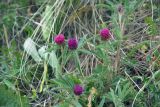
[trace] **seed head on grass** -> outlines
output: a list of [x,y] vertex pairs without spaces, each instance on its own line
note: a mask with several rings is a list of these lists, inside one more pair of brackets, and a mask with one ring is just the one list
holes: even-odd
[[119,4],[117,8],[118,12],[118,13],[122,14],[124,11],[123,5],[121,4]]

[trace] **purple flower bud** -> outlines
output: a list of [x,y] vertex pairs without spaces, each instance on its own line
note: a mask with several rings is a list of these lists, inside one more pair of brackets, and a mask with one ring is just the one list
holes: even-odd
[[62,34],[60,34],[54,37],[54,42],[58,44],[59,45],[63,44],[65,39],[64,35]]
[[68,48],[72,50],[77,49],[78,45],[78,43],[76,39],[77,38],[70,38],[68,41]]
[[102,40],[107,40],[111,37],[110,32],[111,31],[107,28],[102,29],[100,31],[100,35]]
[[77,95],[81,95],[83,93],[84,89],[81,85],[77,84],[75,85],[74,86],[74,94]]

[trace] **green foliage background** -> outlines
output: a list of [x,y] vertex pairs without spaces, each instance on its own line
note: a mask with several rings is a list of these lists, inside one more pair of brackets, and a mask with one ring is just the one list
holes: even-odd
[[[0,3],[0,106],[11,107],[23,107],[38,106],[42,107],[45,103],[46,107],[56,106],[57,107],[87,107],[90,101],[93,107],[159,107],[160,91],[160,73],[159,75],[160,66],[159,49],[160,33],[159,29],[160,25],[160,2],[157,0],[77,0],[1,0]],[[65,35],[66,43],[68,38],[75,36],[80,41],[77,50],[73,51],[68,50],[67,43],[61,47],[56,45],[53,41],[53,36],[63,32]],[[37,52],[42,61],[37,63],[34,59],[33,54],[27,54],[24,49],[23,45],[27,38],[31,38],[33,41],[36,48],[32,51]],[[110,28],[113,36],[115,40],[103,41],[99,38],[99,30],[105,27]],[[74,84],[82,84],[85,88],[84,93],[80,96],[74,96],[73,89]],[[117,8],[121,4],[124,10],[123,13],[118,13]],[[38,52],[43,46],[47,47],[43,55]],[[115,61],[117,61],[117,66],[115,66]],[[91,95],[91,100],[88,99]]]

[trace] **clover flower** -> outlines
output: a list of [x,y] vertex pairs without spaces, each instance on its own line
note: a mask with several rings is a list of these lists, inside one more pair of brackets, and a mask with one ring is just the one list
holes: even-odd
[[74,86],[74,94],[77,95],[81,95],[83,93],[84,89],[81,85],[77,84],[75,85]]
[[63,34],[58,34],[58,35],[54,37],[54,42],[59,45],[63,44],[65,39],[65,38]]
[[78,45],[78,40],[77,42],[76,38],[70,38],[68,41],[68,48],[72,50],[77,49]]
[[100,35],[102,40],[107,40],[111,37],[110,32],[111,31],[107,28],[102,29],[100,31]]

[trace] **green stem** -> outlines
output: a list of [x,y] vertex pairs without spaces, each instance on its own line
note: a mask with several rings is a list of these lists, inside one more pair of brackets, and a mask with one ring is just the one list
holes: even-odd
[[42,81],[40,85],[40,88],[39,92],[41,93],[43,89],[44,83],[46,81],[46,77],[48,69],[46,61],[44,61],[44,69]]
[[82,75],[83,78],[84,76],[84,75],[81,68],[79,57],[77,51],[75,53],[76,60],[74,61],[77,61],[78,70],[79,70],[81,75]]

